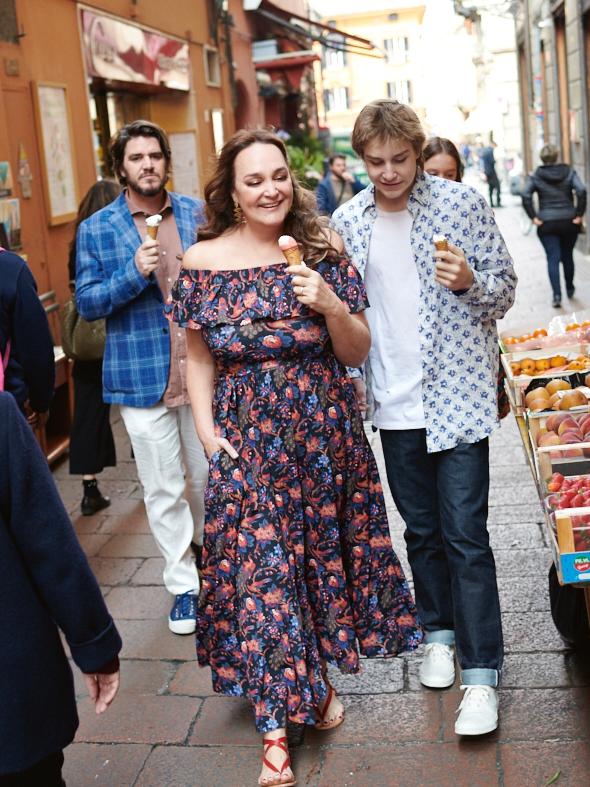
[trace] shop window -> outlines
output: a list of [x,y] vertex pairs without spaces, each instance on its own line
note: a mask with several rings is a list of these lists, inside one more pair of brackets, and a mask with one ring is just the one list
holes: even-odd
[[340,112],[348,110],[350,108],[349,87],[336,87],[324,91],[324,105],[327,112]]
[[223,120],[223,109],[211,109],[211,119],[215,152],[219,154],[225,142]]
[[383,47],[388,65],[389,64],[402,64],[407,62],[409,57],[409,38],[404,36],[397,36],[383,40]]
[[412,103],[413,99],[412,85],[409,80],[398,80],[387,83],[387,97],[407,104]]
[[16,0],[0,0],[0,41],[12,43],[18,43],[19,39],[16,9]]
[[205,66],[205,73],[206,83],[211,86],[220,86],[221,82],[221,78],[219,58],[219,54],[217,50],[206,45],[204,48]]

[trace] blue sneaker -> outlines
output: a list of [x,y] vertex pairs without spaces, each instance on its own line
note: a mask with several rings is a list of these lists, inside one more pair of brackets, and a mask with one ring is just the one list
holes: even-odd
[[172,632],[176,634],[191,634],[195,632],[196,628],[196,596],[192,591],[187,593],[176,595],[174,604],[169,617],[169,627]]

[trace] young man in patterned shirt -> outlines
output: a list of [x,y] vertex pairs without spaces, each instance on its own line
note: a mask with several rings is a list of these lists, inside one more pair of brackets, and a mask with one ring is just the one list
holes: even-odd
[[[373,344],[365,371],[373,422],[380,431],[390,490],[407,527],[405,535],[415,586],[416,601],[426,633],[425,656],[419,672],[422,684],[439,689],[455,683],[454,650],[461,669],[461,688],[465,691],[454,731],[460,735],[480,735],[497,728],[497,687],[504,654],[495,567],[487,530],[489,474],[488,435],[497,427],[497,322],[513,304],[516,279],[512,262],[491,210],[481,195],[468,186],[426,175],[422,169],[422,150],[425,138],[418,118],[411,108],[393,100],[377,100],[365,106],[357,118],[352,135],[353,149],[364,160],[371,184],[333,214],[332,224],[345,241],[347,251],[364,277],[371,306],[367,311]],[[435,250],[434,239],[439,234],[448,239],[448,250]]]

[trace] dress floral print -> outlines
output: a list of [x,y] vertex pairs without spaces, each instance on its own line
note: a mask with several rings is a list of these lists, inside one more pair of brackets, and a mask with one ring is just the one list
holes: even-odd
[[[213,407],[216,426],[240,454],[236,461],[221,451],[212,456],[205,498],[206,510],[202,581],[197,617],[197,654],[200,665],[211,665],[214,691],[247,697],[254,706],[257,730],[264,733],[292,722],[310,724],[317,722],[316,706],[326,695],[321,659],[351,674],[359,671],[359,653],[370,657],[389,656],[417,647],[422,638],[412,597],[392,546],[377,467],[365,434],[352,383],[332,352],[325,320],[295,299],[285,263],[230,271],[182,270],[166,312],[182,327],[201,329],[217,368]],[[366,309],[365,289],[355,269],[346,259],[319,262],[317,269],[353,313]]]

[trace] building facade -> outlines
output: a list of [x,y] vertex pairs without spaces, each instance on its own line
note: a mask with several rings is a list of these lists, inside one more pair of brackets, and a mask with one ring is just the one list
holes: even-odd
[[106,148],[111,134],[128,121],[143,117],[162,125],[170,135],[174,166],[170,186],[186,194],[199,195],[216,150],[234,129],[233,107],[223,29],[216,13],[216,5],[208,0],[175,0],[173,14],[169,5],[146,0],[103,0],[81,4],[67,0],[8,0],[0,9],[0,220],[11,247],[26,257],[42,292],[54,291],[58,304],[68,297],[67,254],[79,201],[96,178],[112,176]]
[[[590,0],[519,0],[514,4],[516,27],[521,108],[523,130],[522,139],[523,155],[526,171],[532,171],[540,163],[538,153],[545,142],[557,145],[561,152],[561,160],[572,165],[587,185],[590,180],[590,117]],[[588,235],[581,235],[577,246],[587,254],[590,250]]]
[[[369,0],[361,5],[343,0],[312,0],[312,8],[322,23],[333,30],[321,47],[321,62],[316,65],[316,76],[320,123],[330,129],[333,139],[349,136],[359,110],[369,101],[377,98],[388,97],[411,104],[423,119],[425,113],[422,44],[421,38],[425,4],[417,2],[388,2],[384,0]],[[372,47],[362,47],[357,39],[372,43]],[[347,39],[346,34],[356,37]]]

